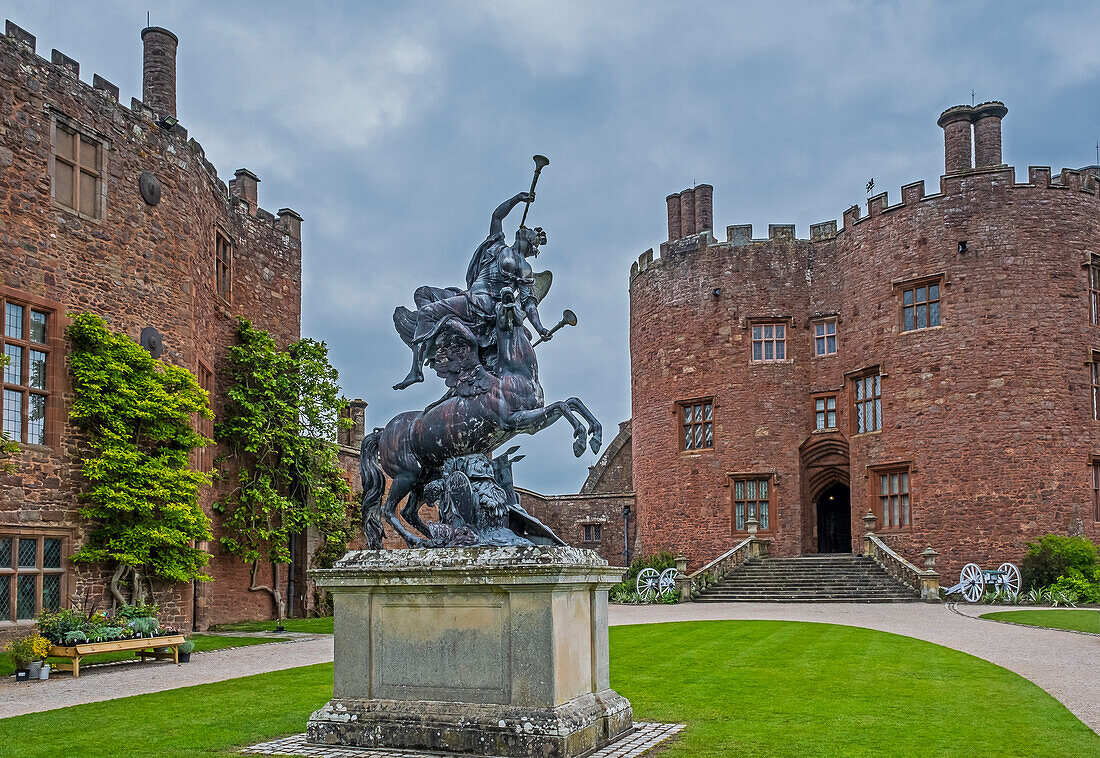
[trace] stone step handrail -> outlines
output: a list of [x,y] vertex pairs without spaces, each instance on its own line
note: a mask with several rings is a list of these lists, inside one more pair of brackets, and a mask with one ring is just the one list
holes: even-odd
[[896,553],[875,534],[869,531],[864,536],[864,555],[872,559],[886,571],[893,578],[919,592],[921,599],[927,602],[940,602],[939,589],[939,573],[932,569],[937,553],[929,546],[923,554],[928,569],[920,569]]
[[751,535],[737,545],[690,574],[686,574],[686,559],[682,564],[684,568],[678,565],[677,587],[681,592],[682,601],[691,600],[691,592],[699,578],[709,573],[714,576],[714,583],[719,582],[732,571],[751,558],[766,557],[769,540],[757,538],[755,535]]

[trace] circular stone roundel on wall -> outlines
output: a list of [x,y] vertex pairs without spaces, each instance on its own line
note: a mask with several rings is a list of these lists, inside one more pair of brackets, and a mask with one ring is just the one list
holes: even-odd
[[139,189],[143,198],[147,204],[154,206],[158,204],[161,198],[161,184],[154,174],[147,172],[143,172],[139,178]]
[[151,326],[147,326],[142,331],[140,335],[140,345],[144,348],[151,354],[153,358],[159,358],[163,351],[163,340],[158,330]]

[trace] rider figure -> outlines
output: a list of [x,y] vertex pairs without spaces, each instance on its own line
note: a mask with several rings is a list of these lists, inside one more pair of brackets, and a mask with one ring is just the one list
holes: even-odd
[[430,354],[429,347],[448,317],[456,317],[476,332],[484,331],[483,327],[495,319],[496,306],[505,288],[511,288],[516,294],[516,299],[535,331],[546,341],[553,335],[541,322],[533,289],[534,273],[526,258],[539,255],[539,245],[546,243],[546,236],[541,228],[532,229],[520,225],[511,246],[506,245],[502,228],[503,220],[516,205],[534,200],[534,193],[521,192],[500,205],[493,213],[488,237],[476,250],[467,270],[467,290],[423,288],[417,289],[415,326],[410,343],[413,353],[413,363],[409,375],[393,388],[402,389],[423,380],[422,365]]

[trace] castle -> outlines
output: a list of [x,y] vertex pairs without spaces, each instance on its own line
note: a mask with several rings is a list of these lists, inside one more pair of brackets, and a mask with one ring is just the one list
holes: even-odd
[[833,221],[811,225],[809,239],[796,239],[794,225],[769,225],[767,239],[754,239],[751,226],[727,226],[725,242],[715,240],[712,225],[712,187],[704,184],[667,197],[668,241],[642,255],[630,271],[633,469],[641,555],[666,547],[685,553],[693,569],[727,551],[756,529],[778,555],[858,551],[869,511],[874,531],[913,563],[929,544],[942,555],[937,566],[948,578],[971,560],[983,566],[1021,560],[1027,542],[1048,533],[1100,534],[1100,166],[1078,170],[1031,167],[1024,182],[1002,161],[1001,124],[1007,110],[1001,102],[949,108],[939,119],[945,139],[945,171],[934,195],[920,181],[905,186],[893,205],[885,192],[845,211],[841,228]]
[[[242,167],[226,185],[179,120],[176,107],[176,35],[155,26],[143,30],[143,97],[121,105],[118,88],[96,73],[89,84],[80,79],[80,64],[55,49],[49,61],[36,54],[36,38],[8,20],[0,45],[0,278],[0,342],[11,360],[3,375],[3,430],[20,445],[14,473],[0,475],[0,635],[14,634],[40,611],[86,602],[106,607],[110,574],[98,568],[73,566],[69,559],[92,526],[79,516],[81,437],[70,423],[65,328],[68,313],[93,312],[106,318],[112,328],[163,350],[161,360],[189,369],[209,393],[215,414],[221,412],[226,388],[221,380],[239,316],[270,332],[281,348],[300,337],[302,217],[289,207],[272,214],[258,205],[258,176]],[[203,510],[214,519],[214,542],[199,546],[213,554],[207,570],[214,581],[156,588],[165,618],[178,627],[202,629],[219,622],[272,617],[274,604],[265,592],[249,592],[249,567],[216,547],[223,530],[211,506],[236,477],[231,464],[219,465],[226,477],[202,493]],[[310,612],[313,599],[305,573],[314,544],[305,538],[293,546],[294,564],[273,578],[271,566],[260,565],[257,584],[276,582],[285,589],[293,616]],[[345,434],[342,461],[349,474],[358,468],[356,440]],[[211,446],[197,455],[197,465],[209,472],[219,451]],[[362,438],[362,402],[354,404],[358,438]],[[212,437],[212,422],[203,421],[202,432]]]

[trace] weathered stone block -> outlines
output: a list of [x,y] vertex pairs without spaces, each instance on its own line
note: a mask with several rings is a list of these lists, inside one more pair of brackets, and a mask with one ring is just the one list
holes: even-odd
[[311,716],[307,730],[310,742],[374,747],[436,749],[485,755],[561,758],[584,755],[633,730],[631,704],[611,689],[608,681],[607,589],[621,578],[623,570],[612,568],[592,551],[557,546],[351,552],[331,569],[310,572],[317,584],[334,594],[336,656],[333,700]]

